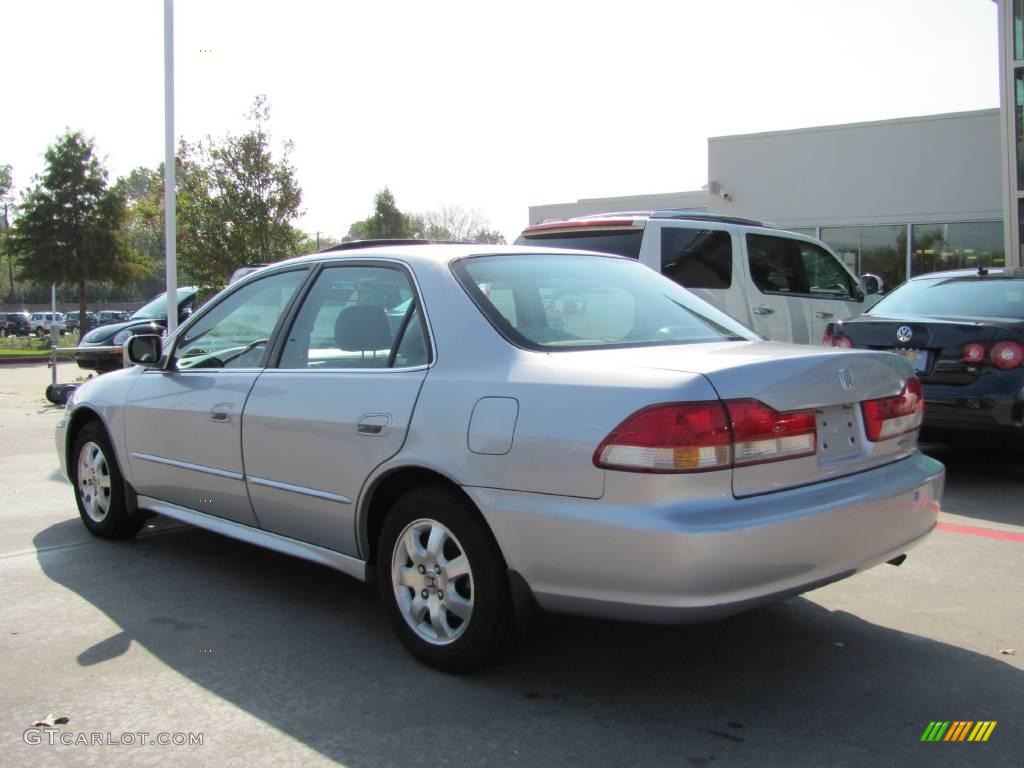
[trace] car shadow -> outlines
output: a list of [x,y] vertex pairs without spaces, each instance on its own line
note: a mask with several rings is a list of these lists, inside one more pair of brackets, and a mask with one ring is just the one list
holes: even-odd
[[[96,541],[73,549],[54,548],[79,522],[71,519],[43,530],[33,539],[44,574],[92,604],[117,626],[109,638],[76,650],[79,667],[99,668],[137,643],[179,675],[323,755],[353,768],[393,765],[584,765],[588,766],[835,765],[964,765],[964,751],[990,765],[1006,765],[1024,740],[1021,700],[1024,672],[1000,660],[878,625],[799,597],[707,626],[645,626],[563,617],[542,617],[511,654],[481,674],[454,677],[420,666],[397,643],[370,588],[331,570],[186,526],[148,529],[133,542]],[[999,720],[998,739],[978,745],[923,745],[919,738],[931,719]]]
[[924,452],[946,465],[946,491],[943,502],[943,511],[955,514],[993,522],[1024,526],[1024,507],[1018,495],[1006,495],[1006,484],[1024,478],[1020,468],[1024,463],[1024,451],[1018,448],[1009,448],[1001,441],[995,440],[987,445],[976,443],[954,445],[933,443],[923,446]]

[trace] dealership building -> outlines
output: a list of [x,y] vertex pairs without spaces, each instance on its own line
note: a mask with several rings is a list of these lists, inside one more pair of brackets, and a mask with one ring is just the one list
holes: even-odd
[[711,138],[708,140],[708,184],[700,191],[578,200],[572,203],[530,206],[530,223],[603,212],[678,208],[761,220],[778,227],[816,236],[831,246],[857,274],[869,272],[882,276],[889,287],[913,275],[945,268],[1006,265],[1000,109]]

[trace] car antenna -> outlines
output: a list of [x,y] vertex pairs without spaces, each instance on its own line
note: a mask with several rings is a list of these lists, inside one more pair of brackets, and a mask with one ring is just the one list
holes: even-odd
[[978,276],[981,277],[985,276],[988,274],[988,270],[983,266],[979,265],[978,268]]

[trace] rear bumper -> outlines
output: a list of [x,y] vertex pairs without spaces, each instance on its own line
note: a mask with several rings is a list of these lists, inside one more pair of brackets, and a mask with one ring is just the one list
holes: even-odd
[[1002,391],[983,390],[971,387],[924,387],[925,397],[925,413],[923,425],[925,429],[956,430],[981,432],[994,431],[1024,432],[1024,385],[1014,382]]
[[541,607],[553,611],[659,623],[705,621],[827,584],[888,560],[910,549],[935,527],[943,490],[943,465],[919,453],[889,465],[828,482],[745,498],[678,499],[668,503],[631,507],[579,499],[478,488],[465,488],[489,522],[510,567],[524,578]]

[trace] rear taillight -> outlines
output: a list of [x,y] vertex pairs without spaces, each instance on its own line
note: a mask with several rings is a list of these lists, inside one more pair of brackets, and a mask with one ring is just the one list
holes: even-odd
[[760,463],[811,455],[816,452],[816,419],[814,410],[786,412],[779,412],[756,400],[742,400],[726,402],[733,433],[733,465]]
[[1024,349],[1020,344],[1010,341],[1003,341],[995,344],[992,348],[990,355],[991,363],[997,367],[1005,370],[1012,369],[1020,365],[1024,360]]
[[842,348],[852,348],[854,345],[853,341],[848,337],[844,336],[839,337],[835,337],[833,341],[833,345]]
[[713,470],[731,466],[731,442],[725,406],[719,401],[667,404],[652,406],[638,411],[617,426],[598,447],[592,460],[597,467],[645,472],[687,472]]
[[917,430],[920,426],[923,418],[924,402],[921,384],[917,378],[910,378],[900,394],[895,396],[866,401],[861,404],[866,433],[869,440],[875,442],[888,439]]
[[966,362],[975,363],[982,363],[986,355],[986,350],[985,346],[979,343],[970,343],[963,348],[962,353],[962,360]]
[[825,331],[821,340],[821,345],[826,346],[832,346],[833,338],[833,334],[830,325]]
[[779,412],[756,400],[724,401],[656,405],[640,410],[616,427],[594,452],[594,465],[602,468],[644,472],[698,472],[781,460],[814,454],[816,449],[815,411]]

